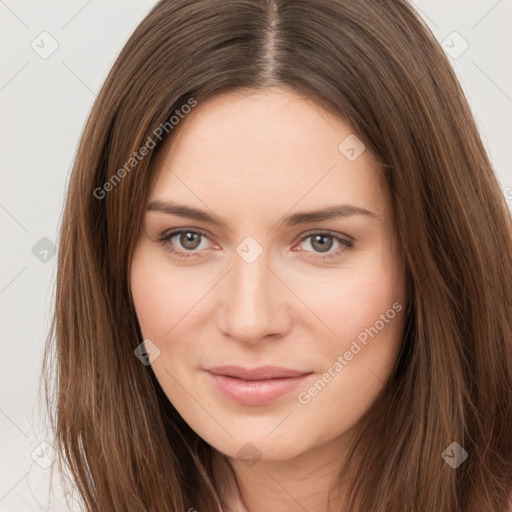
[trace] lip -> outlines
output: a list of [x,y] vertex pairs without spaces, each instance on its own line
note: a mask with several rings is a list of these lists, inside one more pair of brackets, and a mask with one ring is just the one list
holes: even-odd
[[264,366],[252,369],[248,369],[237,366],[222,366],[205,369],[219,391],[231,399],[243,405],[262,405],[273,401],[289,393],[299,386],[312,372],[308,372],[273,366]]

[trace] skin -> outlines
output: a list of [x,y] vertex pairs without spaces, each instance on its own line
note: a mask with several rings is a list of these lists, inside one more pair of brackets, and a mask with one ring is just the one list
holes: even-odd
[[[262,511],[328,510],[327,492],[358,429],[359,420],[376,399],[398,358],[406,308],[405,275],[393,227],[391,205],[382,183],[382,171],[367,148],[352,162],[337,147],[352,131],[350,126],[312,101],[282,87],[256,91],[238,91],[211,98],[199,104],[175,130],[148,202],[169,200],[208,211],[226,224],[219,226],[158,211],[147,211],[130,270],[130,283],[135,308],[144,338],[152,341],[161,350],[151,367],[170,401],[195,432],[226,457],[238,479],[244,502],[222,486],[222,492],[234,510]],[[265,405],[241,405],[226,397],[215,388],[204,368],[230,364],[252,368],[267,364],[313,372],[302,387]],[[396,303],[403,307],[362,348],[306,405],[298,400],[298,393],[311,387],[365,329],[372,326]],[[286,215],[337,204],[350,204],[373,212],[375,217],[356,215],[285,227],[277,223]],[[235,249],[250,235],[264,251],[250,264]],[[354,247],[339,253],[340,243],[328,236],[324,245],[314,244],[314,235],[327,230],[337,236],[354,238]],[[186,227],[207,234],[191,242],[178,235],[165,243],[158,240],[163,233]],[[252,467],[237,457],[240,450],[260,458]],[[189,253],[194,255],[178,259],[168,248]],[[225,476],[221,463],[218,467],[219,481]],[[322,261],[324,254],[335,254],[331,260]]]

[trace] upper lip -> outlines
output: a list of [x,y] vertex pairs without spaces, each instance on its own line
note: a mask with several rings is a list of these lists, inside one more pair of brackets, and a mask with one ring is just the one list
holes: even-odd
[[260,380],[298,377],[310,374],[313,372],[302,371],[274,366],[263,366],[251,369],[247,369],[239,366],[227,365],[229,366],[222,366],[206,368],[207,371],[213,374],[220,375],[247,380]]

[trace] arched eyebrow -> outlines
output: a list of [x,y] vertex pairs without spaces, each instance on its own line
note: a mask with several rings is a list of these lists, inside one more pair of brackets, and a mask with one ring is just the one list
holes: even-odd
[[[343,204],[341,205],[332,205],[321,209],[294,213],[282,218],[277,224],[283,227],[291,227],[296,225],[316,222],[339,218],[349,217],[355,215],[362,215],[378,221],[379,217],[374,213],[368,210],[354,205]],[[155,211],[187,218],[207,223],[216,226],[226,226],[225,222],[204,210],[168,201],[154,200],[147,206],[147,211]]]
[[295,213],[285,217],[279,222],[279,224],[286,227],[300,224],[304,224],[339,218],[349,217],[355,215],[361,215],[369,217],[378,221],[379,218],[376,214],[366,209],[353,205],[343,204],[341,205],[333,205],[317,210]]

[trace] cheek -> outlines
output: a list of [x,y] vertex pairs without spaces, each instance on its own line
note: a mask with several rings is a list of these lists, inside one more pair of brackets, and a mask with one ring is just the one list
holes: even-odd
[[318,322],[309,322],[309,328],[323,331],[327,334],[321,337],[327,342],[322,345],[324,354],[342,353],[349,349],[352,341],[358,338],[364,343],[365,339],[374,339],[378,331],[380,338],[391,337],[400,329],[401,317],[398,313],[406,307],[405,279],[402,267],[387,255],[384,256],[380,247],[373,251],[368,251],[364,258],[357,259],[329,275],[320,275],[318,279],[313,279],[308,276],[296,277],[298,295],[307,298],[306,302],[323,323],[318,328]]
[[[358,268],[354,267],[340,282],[340,287],[334,288],[326,282],[325,293],[316,297],[318,310],[324,312],[324,319],[337,334],[336,342],[322,344],[324,367],[319,379],[301,395],[300,403],[315,411],[320,421],[325,421],[329,426],[324,435],[332,435],[340,429],[346,429],[355,423],[374,402],[392,371],[398,357],[402,339],[407,297],[403,268],[388,255],[382,258],[382,253],[376,252]],[[332,404],[341,405],[333,409]]]
[[322,312],[324,322],[336,333],[316,347],[324,366],[320,370],[332,392],[343,398],[342,402],[348,404],[356,410],[364,404],[368,405],[376,395],[371,389],[380,387],[390,374],[398,356],[403,330],[405,306],[405,297],[402,288],[397,281],[391,281],[387,275],[382,275],[377,279],[361,279],[345,285],[344,289],[330,296],[326,294],[323,301],[316,302],[316,307]]
[[339,312],[335,330],[340,333],[339,340],[339,350],[350,350],[353,341],[358,340],[363,347],[369,340],[393,338],[395,333],[400,330],[402,317],[399,313],[404,309],[404,302],[405,298],[402,286],[398,286],[398,280],[391,282],[389,274],[382,274],[372,279],[365,278],[353,283],[352,287],[347,286],[345,294],[338,298],[338,304]]
[[132,295],[135,308],[140,327],[144,338],[155,339],[160,339],[172,325],[172,318],[169,317],[169,311],[173,311],[176,302],[175,294],[170,292],[164,279],[158,278],[156,273],[152,270],[150,265],[134,265],[132,272],[131,285]]
[[182,324],[186,324],[194,315],[194,307],[207,293],[212,286],[209,282],[208,276],[203,276],[198,272],[188,272],[177,270],[170,265],[165,259],[149,250],[142,250],[134,255],[130,278],[130,285],[134,304],[141,330],[144,337],[164,342],[174,334],[174,329],[182,328]]
[[375,401],[391,374],[398,358],[401,344],[405,314],[405,299],[401,289],[395,288],[395,283],[384,280],[370,287],[354,289],[354,295],[338,296],[337,317],[333,312],[331,324],[338,335],[336,343],[322,343],[317,350],[323,363],[314,382],[299,391],[297,399],[305,417],[314,417],[316,422],[323,425],[323,430],[312,433],[317,436],[315,442],[324,442],[331,439],[354,426]]

